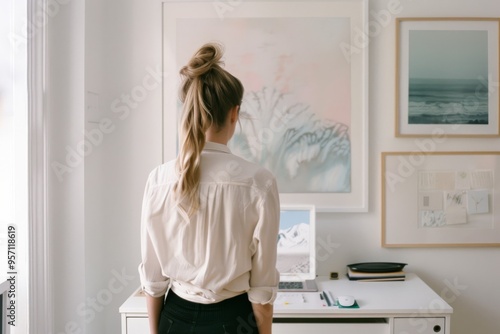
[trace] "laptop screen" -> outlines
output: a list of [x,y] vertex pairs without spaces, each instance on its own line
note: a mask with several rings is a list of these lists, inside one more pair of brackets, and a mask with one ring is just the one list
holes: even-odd
[[282,205],[280,213],[280,225],[277,243],[277,269],[280,273],[280,281],[287,281],[313,279],[316,277],[315,248],[315,206],[288,206]]

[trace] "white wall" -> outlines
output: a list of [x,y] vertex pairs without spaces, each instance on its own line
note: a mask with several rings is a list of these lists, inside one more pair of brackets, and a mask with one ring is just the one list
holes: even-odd
[[[488,264],[498,262],[500,248],[474,249],[463,248],[449,249],[381,249],[378,242],[380,238],[380,193],[381,189],[380,152],[401,150],[410,151],[418,149],[414,139],[394,139],[392,127],[394,123],[395,61],[394,35],[395,27],[393,22],[371,45],[370,54],[370,139],[372,146],[370,152],[370,206],[370,214],[362,219],[350,217],[349,221],[354,223],[358,221],[362,226],[355,227],[357,231],[371,231],[363,234],[362,239],[376,238],[377,244],[360,242],[364,254],[371,254],[366,258],[382,260],[388,258],[409,263],[408,270],[416,272],[439,293],[443,295],[454,309],[452,320],[452,334],[478,333],[487,334],[499,332],[500,324],[498,313],[500,290],[493,287],[500,277],[500,268]],[[485,0],[478,1],[416,0],[402,2],[403,11],[398,16],[426,17],[431,16],[473,17],[477,16],[496,17],[500,16],[500,7],[498,2]],[[500,142],[498,139],[451,139],[437,146],[437,150],[443,151],[478,150],[498,150]],[[386,8],[388,1],[371,1],[372,9],[377,12]],[[361,259],[358,254],[357,259],[349,258],[347,262]],[[454,290],[449,287],[454,285],[460,287]],[[345,253],[351,253],[346,248]]]
[[[161,1],[86,0],[86,91],[98,94],[99,108],[97,112],[87,112],[85,126],[88,131],[98,131],[101,125],[90,122],[108,120],[102,139],[85,161],[85,194],[86,298],[95,298],[99,307],[87,307],[87,324],[86,333],[118,333],[120,328],[118,307],[139,285],[137,267],[140,261],[139,219],[143,192],[147,175],[155,166],[161,163],[162,153],[162,127],[161,84],[150,74],[161,68]],[[118,273],[122,280],[116,280]]]
[[[137,266],[140,260],[139,219],[143,191],[147,175],[152,168],[161,163],[162,148],[161,141],[161,84],[152,89],[155,84],[150,73],[161,67],[161,1],[123,1],[113,0],[105,1],[95,0],[79,1],[57,0],[48,18],[48,92],[49,164],[59,163],[59,170],[49,172],[49,216],[51,251],[51,266],[54,313],[54,334],[81,333],[120,333],[119,306],[138,286]],[[128,95],[137,97],[128,115],[112,112],[112,102]],[[89,95],[99,101],[97,110],[87,110]],[[140,95],[143,84],[148,87],[146,96]]]
[[[67,147],[75,148],[83,137],[84,105],[84,90],[85,46],[84,42],[85,8],[83,2],[75,1],[59,7],[56,14],[55,10],[47,24],[47,95],[48,159],[49,165],[58,164],[58,173],[48,172],[48,214],[51,276],[53,296],[52,302],[56,312],[54,322],[56,333],[69,333],[84,328],[84,323],[75,315],[76,305],[85,299],[85,269],[83,262],[85,255],[85,245],[83,235],[85,226],[84,211],[84,184],[83,161],[79,164],[77,157],[69,157]],[[67,168],[67,159],[77,168]],[[57,176],[63,174],[62,180]]]
[[[451,325],[453,334],[479,333],[484,334],[497,333],[500,326],[498,311],[500,304],[500,290],[494,287],[500,278],[500,267],[491,264],[498,263],[500,248],[434,248],[412,249],[391,249],[381,248],[381,164],[380,153],[384,151],[409,151],[418,150],[415,139],[400,139],[394,137],[395,91],[395,24],[393,19],[390,24],[381,31],[380,35],[370,39],[369,63],[370,69],[370,122],[369,129],[370,157],[369,161],[370,209],[367,214],[320,214],[318,235],[330,238],[332,245],[332,256],[320,265],[320,274],[326,274],[330,271],[343,271],[346,265],[350,263],[369,261],[396,261],[408,263],[407,270],[418,273],[435,291],[443,296],[454,309]],[[500,16],[500,6],[497,1],[437,0],[402,1],[400,17],[459,16],[484,16],[491,17]],[[451,139],[438,145],[436,149],[440,151],[481,150],[499,150],[500,139]],[[370,10],[376,13],[387,9],[394,0],[370,0]]]
[[[138,99],[151,70],[161,65],[161,0],[87,0],[84,7],[80,1],[68,2],[49,23],[49,52],[50,160],[64,161],[68,145],[73,148],[84,139],[83,130],[98,130],[100,125],[88,122],[108,118],[106,131],[85,159],[85,164],[77,167],[60,182],[51,174],[50,213],[53,256],[52,260],[54,281],[55,333],[72,333],[66,327],[73,321],[83,333],[120,333],[118,307],[138,285],[137,265],[139,261],[139,218],[143,187],[149,170],[161,162],[161,88],[153,88],[142,98]],[[381,189],[380,152],[401,150],[410,151],[417,148],[414,139],[395,139],[392,128],[394,123],[395,25],[392,19],[379,35],[370,39],[370,118],[369,131],[370,209],[368,213],[332,214],[321,213],[318,217],[318,234],[331,244],[326,250],[330,255],[319,263],[319,274],[345,270],[346,264],[364,261],[399,261],[409,263],[407,270],[418,273],[428,284],[444,297],[455,310],[452,320],[452,333],[457,334],[497,334],[500,323],[497,310],[500,306],[500,290],[493,285],[500,280],[500,270],[497,266],[500,248],[454,248],[388,249],[380,247],[380,193]],[[500,16],[500,7],[495,0],[401,0],[402,12],[397,16]],[[499,139],[456,139],[440,144],[438,150],[496,150],[500,143]],[[98,94],[99,108],[97,112],[84,113],[83,101],[86,90]],[[135,96],[137,105],[128,115],[122,114],[124,103],[112,104],[126,95]],[[386,9],[390,0],[370,0],[371,11],[378,12]]]

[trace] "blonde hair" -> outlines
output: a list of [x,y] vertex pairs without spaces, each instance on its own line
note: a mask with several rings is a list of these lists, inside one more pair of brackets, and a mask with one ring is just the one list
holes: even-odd
[[196,52],[187,64],[181,68],[180,73],[183,80],[181,85],[180,96],[183,106],[180,130],[180,150],[176,162],[176,167],[179,177],[174,189],[179,202],[187,199],[190,207],[189,214],[195,213],[199,205],[200,156],[206,141],[205,134],[212,124],[218,130],[224,125],[230,110],[241,103],[244,90],[240,81],[220,66],[224,65],[221,60],[223,53],[222,45],[215,43],[207,43]]

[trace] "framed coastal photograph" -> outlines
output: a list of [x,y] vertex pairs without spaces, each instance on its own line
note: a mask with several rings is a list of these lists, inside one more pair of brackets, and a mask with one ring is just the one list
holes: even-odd
[[164,17],[163,65],[166,73],[164,89],[164,160],[175,158],[177,147],[177,124],[181,107],[177,97],[180,69],[201,45],[214,40],[224,46],[224,68],[241,80],[246,89],[240,109],[239,125],[228,145],[232,153],[269,169],[277,179],[281,202],[288,205],[301,204],[315,205],[317,211],[347,212],[368,211],[368,150],[367,146],[368,134],[367,118],[368,112],[368,44],[361,32],[367,31],[368,13],[368,0],[340,0],[327,2],[304,1],[257,2],[245,1],[224,3],[211,1],[195,2],[167,2],[163,3]]
[[382,247],[500,247],[500,217],[498,213],[500,206],[500,152],[441,152],[425,153],[417,151],[414,152],[383,152],[381,156],[382,168]]
[[500,137],[499,99],[500,91],[498,86],[499,78],[499,58],[500,18],[396,18],[396,137],[422,137],[435,135],[453,137]]

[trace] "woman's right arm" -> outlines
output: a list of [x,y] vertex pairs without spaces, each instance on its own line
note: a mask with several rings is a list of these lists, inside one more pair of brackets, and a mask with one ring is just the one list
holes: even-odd
[[262,200],[259,215],[259,220],[254,235],[254,240],[255,252],[252,257],[252,268],[250,282],[249,298],[251,302],[257,325],[259,330],[259,334],[272,334],[273,307],[273,303],[276,297],[276,292],[279,279],[279,274],[276,268],[277,248],[276,244],[278,235],[280,214],[280,210],[279,195],[276,182],[273,178],[269,185],[266,195]]

